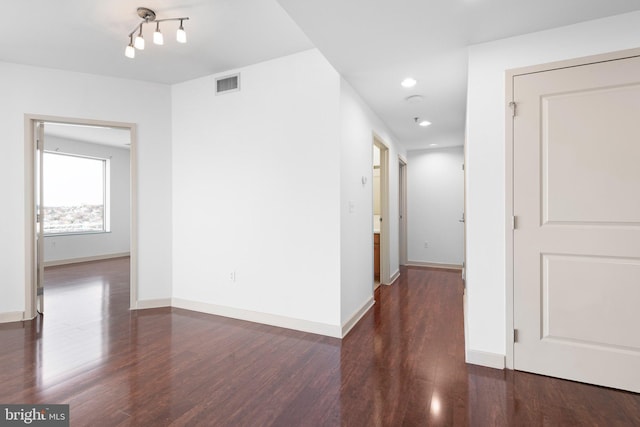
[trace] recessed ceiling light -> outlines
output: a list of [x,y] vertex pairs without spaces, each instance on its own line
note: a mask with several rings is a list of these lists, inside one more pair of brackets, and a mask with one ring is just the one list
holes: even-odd
[[428,146],[433,147],[435,147],[439,145],[435,143],[434,143],[433,143]]
[[406,102],[413,104],[421,103],[423,101],[424,97],[420,95],[413,95],[406,98],[405,99]]
[[401,82],[402,87],[406,88],[410,88],[414,87],[417,83],[417,80],[414,79],[410,77],[406,78]]
[[414,117],[414,119],[415,123],[422,127],[426,127],[432,124],[431,123],[431,122],[421,119],[418,117]]

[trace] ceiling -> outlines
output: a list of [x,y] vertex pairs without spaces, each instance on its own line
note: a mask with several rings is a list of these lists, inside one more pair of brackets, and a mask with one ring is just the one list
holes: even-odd
[[[640,10],[640,1],[635,0],[318,0],[144,0],[136,4],[128,0],[92,2],[84,0],[22,0],[3,5],[3,24],[0,28],[0,61],[12,62],[170,84],[243,66],[317,47],[389,127],[400,143],[409,150],[427,148],[434,143],[444,146],[463,144],[467,71],[466,47],[470,45],[632,11]],[[184,25],[189,41],[186,45],[177,44],[173,35],[178,23],[168,22],[161,26],[165,39],[164,47],[151,44],[153,26],[144,26],[148,47],[132,60],[124,57],[129,32],[140,22],[135,10],[138,5],[154,9],[159,18],[190,16]],[[413,89],[403,89],[399,82],[409,75],[419,81]],[[433,124],[425,129],[415,125],[414,116],[429,120]],[[407,103],[404,98],[414,94],[423,95],[422,103]]]

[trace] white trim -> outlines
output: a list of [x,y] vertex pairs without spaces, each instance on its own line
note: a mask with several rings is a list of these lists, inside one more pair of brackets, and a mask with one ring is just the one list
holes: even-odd
[[345,337],[351,330],[368,311],[374,306],[375,302],[374,298],[372,295],[362,306],[360,309],[353,313],[353,314],[347,322],[343,324],[342,329],[342,337]]
[[37,251],[35,241],[36,237],[35,218],[35,151],[34,144],[35,136],[33,123],[36,119],[28,115],[24,115],[25,132],[24,149],[25,169],[24,186],[25,218],[25,228],[24,232],[25,240],[25,282],[24,286],[25,304],[25,309],[24,318],[31,318],[35,317],[36,313],[35,303],[36,297],[35,287],[37,286],[36,282],[37,260],[36,253]]
[[407,262],[407,266],[416,267],[426,267],[444,269],[449,269],[462,270],[462,265],[456,264],[437,263],[417,261],[411,261],[411,260]]
[[466,350],[466,363],[471,364],[497,369],[505,369],[505,355],[473,350]]
[[24,312],[20,311],[18,312],[8,312],[0,313],[0,323],[5,323],[16,322],[25,320],[24,317]]
[[[391,266],[390,259],[390,196],[390,146],[374,130],[373,135],[373,146],[377,146],[380,151],[380,212],[382,220],[380,227],[380,284],[390,284],[390,270]],[[373,202],[371,208],[371,215],[373,215]],[[373,234],[371,240],[373,246]]]
[[171,307],[172,302],[171,298],[164,298],[160,299],[141,300],[137,302],[135,309],[146,309],[166,307]]
[[507,70],[505,80],[505,153],[505,222],[504,226],[505,232],[505,319],[506,353],[506,367],[509,369],[514,369],[514,341],[513,337],[514,321],[514,308],[513,299],[514,295],[513,250],[513,229],[512,225],[513,213],[513,188],[514,184],[513,175],[514,171],[513,164],[513,114],[511,110],[508,106],[513,99],[513,80],[516,74]]
[[129,247],[130,253],[130,307],[136,306],[138,299],[138,160],[137,155],[138,151],[137,128],[136,123],[129,126],[130,134],[130,167],[129,171],[130,175],[130,243]]
[[129,130],[131,142],[130,149],[130,243],[130,307],[135,308],[138,294],[137,218],[138,206],[137,151],[137,129],[135,123],[61,117],[35,114],[24,114],[25,127],[24,154],[25,170],[25,181],[24,194],[26,218],[25,225],[25,307],[24,318],[27,319],[36,317],[36,295],[35,288],[37,261],[35,243],[35,212],[34,199],[35,184],[34,158],[35,152],[33,143],[34,139],[33,123],[39,121],[57,123],[68,123],[117,128]]
[[295,330],[338,338],[342,338],[342,328],[338,325],[333,325],[266,313],[257,312],[248,310],[183,299],[179,298],[172,298],[172,307],[205,313],[247,321]]
[[44,266],[47,267],[72,264],[79,263],[111,259],[117,258],[128,257],[130,256],[130,252],[122,252],[124,253],[119,253],[99,255],[96,256],[82,257],[68,259],[56,260],[48,261],[44,263]]
[[400,276],[400,271],[399,269],[395,271],[394,274],[392,274],[388,285],[393,285],[393,284]]
[[407,172],[408,168],[406,159],[403,155],[398,155],[399,162],[398,166],[399,170],[398,179],[398,190],[399,222],[398,226],[399,234],[399,265],[406,265],[408,258],[408,235],[407,190]]

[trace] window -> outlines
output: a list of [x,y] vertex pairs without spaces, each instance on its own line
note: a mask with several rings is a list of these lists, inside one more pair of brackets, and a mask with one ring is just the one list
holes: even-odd
[[44,221],[44,234],[92,233],[109,231],[108,201],[109,197],[109,160],[92,158],[75,155],[50,152],[45,152],[43,164],[44,195],[43,199]]

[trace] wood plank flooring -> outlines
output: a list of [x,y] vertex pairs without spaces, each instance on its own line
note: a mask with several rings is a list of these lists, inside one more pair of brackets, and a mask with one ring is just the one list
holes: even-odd
[[34,321],[0,325],[0,403],[70,403],[71,426],[467,426],[640,426],[640,395],[523,373],[497,370],[465,364],[462,304],[462,285],[457,272],[418,268],[403,268],[401,277],[395,285],[379,287],[375,305],[343,341],[331,338],[176,309],[129,310],[128,258],[47,268],[45,315]]

